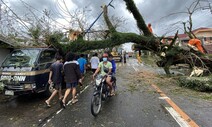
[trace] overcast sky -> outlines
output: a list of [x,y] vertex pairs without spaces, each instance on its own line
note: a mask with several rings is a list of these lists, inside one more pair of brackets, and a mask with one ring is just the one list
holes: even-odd
[[[191,5],[191,3],[197,0],[134,0],[136,4],[146,23],[151,23],[153,28],[154,33],[159,36],[167,33],[172,34],[169,32],[176,32],[177,29],[183,29],[182,24],[178,23],[178,27],[176,29],[176,25],[172,25],[178,22],[187,21],[189,16],[186,14],[177,14],[170,16],[169,15],[178,12],[186,12],[187,8]],[[74,10],[77,8],[82,9],[82,8],[86,9],[89,17],[88,21],[91,23],[100,14],[102,10],[101,10],[100,6],[104,4],[108,4],[111,0],[64,0],[66,2],[70,11]],[[125,26],[129,32],[138,32],[135,22],[131,14],[126,10],[126,6],[124,0],[113,0],[112,5],[116,8],[109,7],[109,15],[115,15],[121,17],[126,17],[128,26]],[[23,1],[30,5],[34,8],[41,11],[45,9],[50,10],[52,14],[56,19],[58,16],[58,5],[64,5],[60,2],[63,0],[21,0]],[[212,13],[208,10],[200,10],[193,15],[193,22],[194,28],[205,27],[212,27]],[[13,10],[20,14],[27,11],[23,5],[20,0],[7,0]],[[212,0],[203,0],[206,2],[201,2],[201,6],[209,5],[209,2],[212,7]],[[40,12],[33,11],[38,14]]]
[[[172,35],[178,30],[182,30],[183,26],[180,22],[176,25],[172,25],[178,22],[187,21],[189,16],[186,14],[177,14],[169,16],[171,14],[179,12],[186,12],[188,7],[196,0],[134,0],[139,10],[147,24],[150,23],[152,24],[153,32],[158,36],[164,35],[164,34],[168,35]],[[87,12],[87,16],[89,16],[88,23],[90,25],[101,12],[103,10],[99,7],[104,4],[108,4],[111,0],[64,0],[68,4],[67,8],[71,11],[70,12],[76,9],[80,9],[84,8]],[[127,20],[127,25],[122,26],[126,28],[127,32],[138,32],[135,21],[130,13],[126,10],[126,6],[124,0],[113,0],[112,5],[116,8],[109,7],[109,15],[115,15],[119,17],[125,17]],[[59,17],[58,10],[59,6],[64,7],[61,1],[63,0],[21,0],[23,1],[30,5],[34,8],[41,11],[45,9],[50,10],[53,17],[57,19]],[[193,29],[201,27],[208,27],[212,28],[212,10],[200,10],[195,12],[193,16]],[[4,0],[10,5],[13,10],[20,15],[26,13],[27,11],[26,7],[23,7],[23,3],[19,0]],[[212,7],[212,0],[203,0],[200,5],[203,6],[210,4]],[[40,12],[35,11],[33,12],[39,15]],[[95,27],[98,26],[98,23],[93,26]],[[59,20],[57,21],[63,22],[63,20]],[[179,32],[182,33],[182,31]]]

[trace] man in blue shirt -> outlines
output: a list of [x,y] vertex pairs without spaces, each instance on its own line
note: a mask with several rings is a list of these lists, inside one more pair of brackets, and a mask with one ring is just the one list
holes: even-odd
[[82,81],[84,79],[84,75],[86,70],[86,66],[87,62],[85,58],[84,59],[84,54],[81,54],[79,59],[77,60],[79,64],[81,75],[82,73]]
[[116,64],[114,59],[113,58],[112,54],[109,54],[109,61],[111,62],[112,66],[112,74],[113,76],[116,72]]

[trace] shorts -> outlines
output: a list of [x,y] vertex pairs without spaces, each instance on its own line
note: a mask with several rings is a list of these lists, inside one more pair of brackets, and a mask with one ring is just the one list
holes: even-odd
[[54,82],[53,87],[55,90],[60,90],[62,87],[61,83],[55,83]]
[[78,84],[78,82],[73,82],[75,83],[66,83],[66,88],[75,88]]

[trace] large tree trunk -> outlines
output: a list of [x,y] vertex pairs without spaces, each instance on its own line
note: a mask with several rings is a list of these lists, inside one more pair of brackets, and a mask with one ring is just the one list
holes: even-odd
[[[168,45],[166,45],[160,44],[160,40],[163,38],[157,37],[156,37],[149,31],[145,22],[143,18],[139,12],[133,0],[124,0],[126,4],[127,8],[132,14],[134,17],[137,23],[138,29],[143,32],[143,36],[135,33],[128,33],[118,32],[113,25],[110,20],[108,16],[107,6],[103,6],[104,14],[104,18],[106,23],[108,27],[108,35],[107,39],[103,40],[93,41],[88,41],[81,39],[83,38],[79,38],[75,41],[71,42],[70,43],[66,45],[58,43],[59,42],[52,41],[52,45],[57,48],[65,54],[65,53],[69,51],[76,52],[83,52],[89,50],[102,49],[110,47],[114,47],[128,42],[132,42],[136,44],[135,47],[136,50],[140,50],[143,49],[151,51],[155,53],[160,56],[160,55],[163,51],[166,54],[165,57],[160,57],[163,59],[157,63],[159,66],[163,67],[167,74],[170,74],[169,69],[170,66],[177,63],[185,63],[190,64],[187,57],[189,57],[190,56],[184,57],[187,55],[181,55],[189,51],[187,51],[177,46],[174,46],[175,41],[177,37],[178,32],[177,31],[174,39],[172,39],[172,44]],[[201,62],[197,62],[192,65],[195,66],[201,66],[200,63],[202,62],[211,70],[212,61],[211,60],[204,57],[203,58],[201,53],[199,56]],[[167,50],[162,50],[167,46]]]

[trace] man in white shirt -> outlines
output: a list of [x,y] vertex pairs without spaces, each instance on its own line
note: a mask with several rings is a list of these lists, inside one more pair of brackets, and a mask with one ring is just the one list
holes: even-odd
[[98,67],[98,65],[100,61],[99,62],[98,54],[96,52],[90,60],[92,72],[94,73]]

